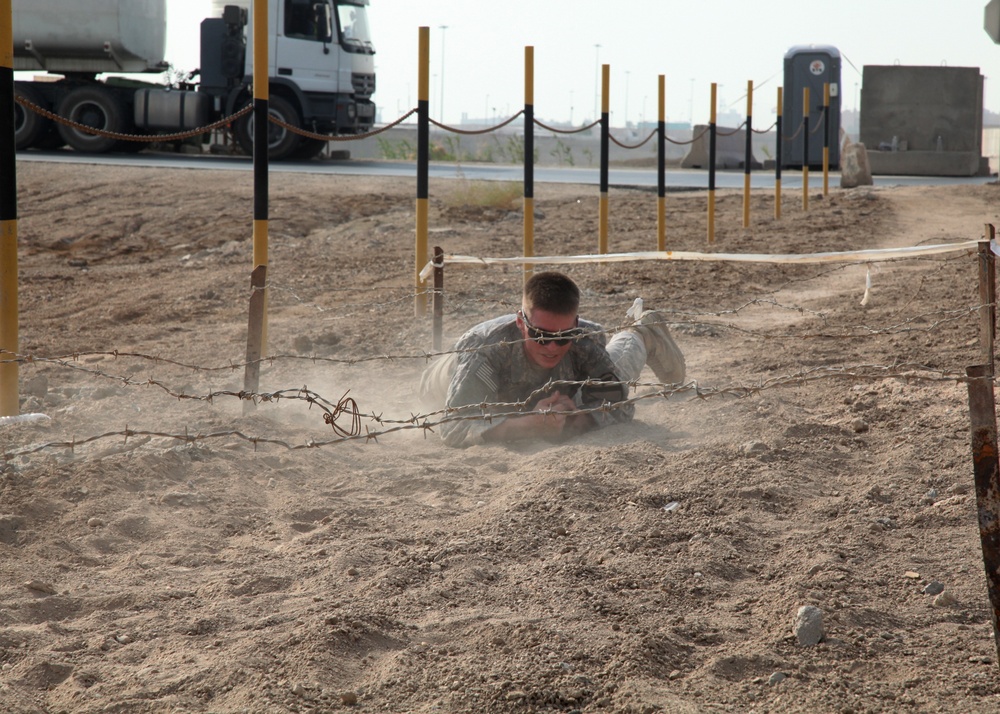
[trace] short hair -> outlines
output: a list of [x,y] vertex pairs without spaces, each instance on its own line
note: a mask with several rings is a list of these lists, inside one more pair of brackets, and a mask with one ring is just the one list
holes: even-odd
[[578,311],[580,302],[580,290],[574,281],[564,274],[554,271],[547,271],[533,274],[525,283],[522,296],[523,307],[530,311],[536,308],[560,315],[576,315]]

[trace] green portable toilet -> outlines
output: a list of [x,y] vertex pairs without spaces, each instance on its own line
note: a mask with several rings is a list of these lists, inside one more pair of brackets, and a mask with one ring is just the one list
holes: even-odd
[[[839,167],[839,143],[841,96],[841,54],[835,47],[824,45],[804,45],[790,48],[784,56],[784,82],[782,128],[782,167],[802,168],[804,151],[808,149],[808,164],[811,168],[822,169],[824,140],[829,142],[829,163],[831,170]],[[824,86],[828,82],[830,86],[829,125],[824,122]],[[809,89],[808,137],[803,122],[804,113],[803,99],[805,87]]]

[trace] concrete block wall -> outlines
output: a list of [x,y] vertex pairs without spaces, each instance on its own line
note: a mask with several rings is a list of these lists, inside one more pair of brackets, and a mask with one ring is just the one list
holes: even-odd
[[978,68],[935,66],[879,66],[865,65],[861,97],[860,141],[866,145],[873,174],[975,176],[982,171],[982,128],[983,78]]

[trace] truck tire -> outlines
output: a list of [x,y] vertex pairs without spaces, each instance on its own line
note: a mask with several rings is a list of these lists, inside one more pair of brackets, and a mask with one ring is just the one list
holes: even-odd
[[[58,114],[64,118],[89,127],[115,133],[127,133],[131,128],[125,108],[120,100],[110,91],[101,87],[91,86],[77,87],[67,94],[60,103]],[[88,133],[69,125],[59,124],[59,133],[68,145],[77,151],[95,153],[105,153],[118,148],[119,139]]]
[[[301,136],[271,122],[268,122],[268,155],[270,160],[278,161],[291,157],[299,146]],[[300,126],[300,119],[297,111],[290,103],[279,96],[270,96],[268,103],[268,109],[269,115],[295,127]],[[236,138],[243,151],[248,155],[253,156],[253,142],[254,122],[253,111],[237,121],[235,128]]]
[[47,131],[39,138],[35,144],[35,148],[42,150],[55,150],[63,147],[67,144],[61,135],[55,122],[50,121]]
[[300,143],[298,147],[291,156],[292,159],[299,160],[310,160],[321,154],[326,147],[328,142],[321,140],[313,139],[304,137],[300,137]]
[[[15,143],[17,150],[24,150],[38,145],[41,139],[49,131],[53,129],[52,121],[30,109],[15,103],[14,109]],[[25,86],[18,83],[15,87],[15,96],[20,96],[38,106],[45,107],[45,102],[40,93],[30,86]]]

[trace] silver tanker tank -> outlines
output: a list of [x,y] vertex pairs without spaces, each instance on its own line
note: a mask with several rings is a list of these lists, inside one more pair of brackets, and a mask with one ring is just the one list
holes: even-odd
[[166,0],[13,0],[13,25],[14,69],[66,73],[144,72],[165,70]]

